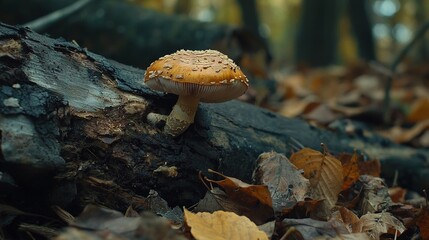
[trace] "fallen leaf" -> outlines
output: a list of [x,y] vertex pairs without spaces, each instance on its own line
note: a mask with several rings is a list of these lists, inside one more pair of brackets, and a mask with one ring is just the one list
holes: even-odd
[[368,213],[364,215],[360,218],[358,223],[355,223],[357,232],[363,232],[368,233],[370,237],[374,239],[378,239],[381,234],[386,233],[390,233],[394,235],[398,235],[404,231],[405,231],[405,227],[398,219],[393,216],[388,212],[382,212],[380,213]]
[[367,213],[380,212],[387,209],[391,204],[392,206],[392,201],[388,192],[388,188],[386,186],[384,182],[381,178],[374,177],[367,175],[363,175],[359,177],[359,181],[363,183],[363,188],[361,193],[362,195],[361,199],[360,206],[362,213]]
[[344,175],[343,181],[342,190],[345,190],[352,186],[359,178],[360,174],[359,167],[359,158],[356,152],[352,155],[348,154],[343,154],[338,157],[342,164],[343,170],[343,177]]
[[411,109],[407,117],[407,120],[410,122],[420,122],[429,119],[429,98],[425,97],[417,99],[413,104],[412,103]]
[[346,228],[348,229],[349,233],[354,233],[359,232],[355,230],[357,229],[352,228],[359,222],[359,218],[355,213],[348,209],[344,207],[340,207],[337,211],[332,214],[332,219],[334,219],[336,220],[344,223]]
[[282,107],[279,111],[280,114],[287,117],[294,117],[310,112],[320,105],[320,102],[317,102],[312,100],[300,99],[291,99],[287,101],[286,101]]
[[276,225],[276,221],[274,220],[258,226],[259,230],[263,231],[268,237],[270,239],[271,239],[274,233]]
[[[89,205],[84,208],[83,212],[79,215],[67,230],[57,238],[62,240],[71,239],[122,239],[130,239],[130,236],[135,236],[139,238],[156,239],[167,239],[184,240],[185,238],[177,231],[172,228],[168,220],[162,217],[157,216],[153,213],[149,212],[144,212],[135,217],[126,217],[120,212],[110,209],[93,205]],[[86,230],[76,230],[72,227],[75,227]]]
[[307,120],[311,120],[321,124],[328,124],[341,117],[341,114],[334,111],[331,108],[325,104],[320,104],[320,105],[310,112],[306,114],[305,113],[302,117]]
[[309,186],[310,185],[309,180],[302,176],[302,173],[292,164],[286,156],[273,152],[268,152],[260,155],[257,160],[257,166],[253,174],[254,183],[267,185],[271,195],[273,208],[276,213],[280,213],[284,208],[291,209],[298,201],[304,201],[308,194]]
[[429,239],[429,210],[427,206],[423,209],[423,211],[422,212],[417,219],[416,225],[418,226],[420,230],[420,234],[423,240],[424,239]]
[[405,228],[401,221],[400,221],[388,212],[374,213],[368,213],[364,215],[359,218],[356,214],[346,208],[342,207],[334,213],[332,218],[338,221],[343,222],[350,233],[366,233],[373,239],[379,239],[380,234],[387,233],[398,234],[404,232]]
[[420,208],[421,204],[418,208],[411,205],[399,203],[398,203],[389,207],[389,212],[397,218],[404,224],[406,228],[410,228],[415,226],[416,222],[416,220],[420,215],[422,212]]
[[318,206],[320,206],[319,211],[314,212],[320,214],[318,216],[323,218],[327,217],[329,212],[336,203],[343,183],[343,178],[341,162],[337,159],[327,153],[323,153],[309,148],[304,148],[291,156],[290,161],[298,168],[304,170],[304,176],[310,180],[310,185],[312,189],[310,197],[314,199],[324,199],[323,203]]
[[405,196],[407,192],[407,190],[403,188],[399,187],[388,188],[388,192],[391,198],[393,203],[405,202]]
[[268,240],[267,236],[263,231],[259,230],[255,223],[254,223],[244,216],[240,216],[232,212],[218,211],[212,213],[202,212],[194,214],[186,209],[184,209],[184,214],[185,222],[194,238],[198,240],[203,240],[207,239],[214,240],[238,240],[242,239],[257,240]]
[[375,159],[375,160],[364,161],[360,161],[359,164],[359,169],[360,175],[367,175],[375,177],[380,177],[381,171],[381,165],[380,161]]
[[262,224],[273,217],[273,212],[272,208],[266,208],[265,206],[257,207],[247,206],[242,204],[238,201],[234,199],[228,197],[227,193],[216,187],[211,190],[207,192],[203,199],[200,200],[197,205],[194,209],[194,211],[199,212],[214,212],[220,210],[228,211],[233,212],[239,215],[243,215],[247,217],[257,224]]
[[283,234],[289,230],[288,234],[290,238],[283,238],[286,239],[316,239],[319,237],[324,237],[321,239],[329,239],[336,236],[340,234],[348,234],[348,231],[342,222],[334,221],[321,221],[308,218],[302,219],[286,219],[282,220],[280,224],[280,230]]
[[212,170],[208,171],[224,177],[224,179],[219,181],[211,180],[206,178],[207,181],[217,184],[224,190],[224,194],[220,193],[219,191],[211,196],[210,195],[211,201],[217,201],[222,210],[233,211],[238,214],[247,216],[248,217],[257,224],[262,224],[274,216],[272,205],[272,202],[270,193],[266,185],[253,185],[245,183],[238,179],[232,177],[228,177]]
[[427,120],[421,121],[416,124],[410,128],[406,128],[406,129],[399,126],[395,126],[392,128],[386,131],[379,131],[378,133],[383,136],[390,139],[395,142],[398,143],[404,143],[409,142],[414,139],[418,136],[423,132],[429,128],[429,119]]
[[322,200],[315,200],[308,198],[303,201],[300,201],[296,203],[293,207],[294,208],[284,208],[282,211],[282,215],[288,218],[305,218],[310,216],[310,214],[318,209],[320,204],[324,201]]

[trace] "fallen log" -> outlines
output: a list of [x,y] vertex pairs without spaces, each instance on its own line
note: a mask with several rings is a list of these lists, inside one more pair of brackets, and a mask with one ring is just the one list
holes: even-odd
[[123,209],[147,195],[152,188],[172,205],[192,205],[204,195],[205,189],[198,178],[198,171],[206,173],[209,168],[249,182],[258,155],[267,151],[275,151],[289,155],[299,145],[318,149],[323,141],[333,153],[357,150],[368,157],[381,159],[383,177],[391,180],[397,171],[400,185],[419,191],[429,186],[428,150],[411,148],[394,144],[378,136],[357,135],[351,136],[341,132],[332,132],[312,127],[303,120],[285,118],[275,113],[238,101],[214,104],[200,104],[194,124],[182,135],[176,138],[163,135],[160,129],[147,123],[145,119],[148,112],[169,113],[177,97],[152,91],[143,84],[143,70],[124,65],[92,53],[72,43],[40,35],[26,28],[0,24],[0,119],[1,141],[0,172],[0,198],[6,202],[13,201],[25,209],[55,204],[65,207],[79,209],[88,203],[97,203],[116,209]]

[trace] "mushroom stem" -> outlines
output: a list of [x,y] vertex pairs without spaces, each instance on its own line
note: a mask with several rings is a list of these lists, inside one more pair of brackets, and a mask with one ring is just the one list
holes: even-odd
[[179,95],[179,97],[169,116],[167,117],[166,124],[164,129],[164,133],[171,135],[174,137],[179,135],[185,131],[189,126],[191,124],[194,122],[194,118],[198,107],[199,102],[199,98],[194,96],[187,96]]

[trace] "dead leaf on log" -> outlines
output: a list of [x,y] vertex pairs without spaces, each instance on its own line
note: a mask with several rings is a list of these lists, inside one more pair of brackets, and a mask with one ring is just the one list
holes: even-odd
[[254,183],[267,185],[271,195],[273,208],[276,213],[280,213],[284,209],[291,209],[297,202],[304,201],[307,196],[308,198],[309,184],[309,180],[302,176],[302,174],[294,165],[290,163],[289,159],[283,155],[274,152],[264,153],[259,156],[257,162],[257,166],[253,174]]
[[319,211],[313,212],[319,214],[318,217],[324,218],[328,216],[329,212],[336,203],[343,183],[343,178],[341,162],[337,159],[327,153],[323,153],[309,148],[304,148],[291,156],[290,161],[298,168],[304,170],[304,176],[310,180],[310,185],[312,189],[310,196],[314,199],[324,199],[325,201],[319,205]]
[[341,161],[343,169],[343,174],[344,178],[342,188],[343,191],[349,188],[358,180],[360,175],[359,166],[359,159],[357,154],[356,151],[353,155],[347,154],[342,154],[337,158]]
[[259,225],[264,223],[269,219],[273,218],[273,212],[271,208],[261,207],[262,208],[257,208],[250,206],[243,205],[235,199],[231,199],[226,193],[217,187],[216,187],[211,190],[207,192],[203,199],[202,199],[193,210],[196,212],[214,212],[220,210],[226,211],[233,212],[239,215],[243,215],[247,217],[254,222]]
[[241,180],[231,177],[225,176],[213,170],[208,170],[223,177],[225,179],[217,181],[206,178],[207,181],[219,185],[224,191],[215,190],[213,189],[207,193],[205,198],[197,205],[201,211],[205,206],[200,203],[205,202],[208,207],[215,207],[211,210],[217,210],[216,207],[220,207],[220,210],[234,211],[238,214],[247,216],[248,217],[257,224],[263,224],[274,215],[272,207],[272,200],[267,186],[263,185],[251,185],[241,181]]
[[190,232],[194,238],[198,240],[209,239],[216,239],[220,240],[224,239],[233,240],[247,239],[252,240],[252,239],[259,240],[268,240],[267,236],[263,231],[259,230],[255,223],[254,223],[244,216],[239,216],[233,212],[217,211],[213,213],[202,212],[195,214],[185,209],[184,210],[185,223],[188,227]]

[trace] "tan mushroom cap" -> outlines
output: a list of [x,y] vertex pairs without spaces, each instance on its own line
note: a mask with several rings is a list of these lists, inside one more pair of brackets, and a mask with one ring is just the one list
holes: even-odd
[[221,102],[233,99],[245,93],[249,86],[247,78],[236,64],[225,55],[215,50],[191,51],[193,50],[180,50],[170,55],[167,55],[155,61],[147,68],[144,79],[146,85],[155,90],[172,93],[179,95],[199,97],[202,102]]

